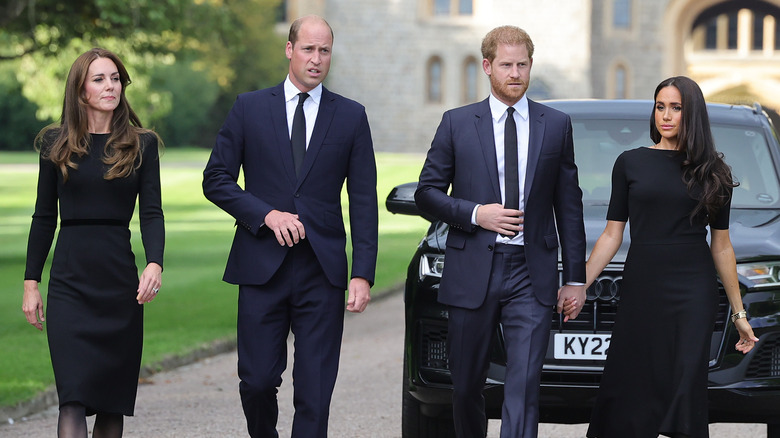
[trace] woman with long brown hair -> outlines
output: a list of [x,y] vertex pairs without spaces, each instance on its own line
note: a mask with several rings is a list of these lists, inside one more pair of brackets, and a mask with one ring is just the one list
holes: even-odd
[[[655,437],[659,435],[702,438],[708,436],[707,384],[710,341],[718,304],[718,275],[733,311],[732,320],[739,334],[736,350],[746,354],[758,342],[746,317],[740,294],[734,252],[728,232],[732,188],[736,186],[729,167],[715,148],[703,95],[697,84],[687,77],[674,77],[661,82],[656,89],[650,123],[652,146],[625,151],[617,159],[613,168],[611,196],[606,227],[596,244],[587,263],[587,286],[595,280],[619,249],[626,223],[630,222],[631,245],[625,264],[620,305],[603,376],[587,436],[600,438]],[[708,227],[711,243],[707,243]]]
[[[68,75],[60,124],[43,129],[35,140],[40,152],[37,197],[29,236],[24,286],[23,310],[29,323],[43,331],[44,309],[38,285],[54,236],[59,215],[60,227],[50,272],[45,319],[60,408],[58,427],[58,437],[87,437],[86,416],[96,414],[93,434],[95,438],[122,437],[123,415],[133,415],[142,348],[143,326],[143,305],[153,300],[160,288],[165,234],[161,198],[158,147],[159,139],[154,132],[144,129],[126,99],[125,90],[131,81],[121,60],[111,51],[95,48],[79,56],[73,64]],[[137,201],[139,206],[140,226],[147,264],[139,277],[130,242],[129,224]]]

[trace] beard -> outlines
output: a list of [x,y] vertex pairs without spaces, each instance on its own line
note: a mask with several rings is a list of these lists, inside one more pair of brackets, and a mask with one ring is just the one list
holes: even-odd
[[[492,75],[490,77],[491,88],[498,99],[507,102],[516,102],[520,100],[525,93],[528,87],[528,84],[519,79],[510,80],[506,82],[501,82]],[[508,82],[521,83],[523,84],[519,87],[509,87]]]

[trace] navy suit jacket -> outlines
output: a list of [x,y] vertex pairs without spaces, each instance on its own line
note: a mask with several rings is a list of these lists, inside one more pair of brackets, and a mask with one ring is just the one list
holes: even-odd
[[[427,156],[415,195],[416,203],[421,210],[437,217],[450,225],[445,252],[445,266],[438,296],[440,303],[466,308],[477,308],[484,302],[491,270],[496,233],[471,224],[472,211],[477,204],[502,203],[490,106],[487,100],[452,110],[444,114]],[[529,100],[529,136],[527,168],[525,177],[524,242],[528,269],[534,294],[543,305],[556,304],[559,284],[557,264],[560,240],[564,282],[585,282],[585,238],[582,207],[582,193],[579,187],[574,155],[571,120],[566,114]]]
[[[377,251],[378,221],[376,186],[376,167],[370,130],[365,109],[362,105],[323,88],[319,110],[302,166],[300,177],[296,178],[287,123],[283,83],[273,87],[239,95],[219,132],[209,161],[204,171],[203,190],[206,197],[236,219],[237,228],[224,275],[223,280],[232,284],[259,285],[267,283],[281,265],[289,248],[279,244],[273,233],[264,224],[264,218],[272,209],[298,214],[309,242],[330,283],[336,287],[347,289],[346,237],[341,204],[341,192],[346,178],[352,243],[352,277],[363,277],[373,285]],[[242,166],[244,181],[243,188],[237,183]]]

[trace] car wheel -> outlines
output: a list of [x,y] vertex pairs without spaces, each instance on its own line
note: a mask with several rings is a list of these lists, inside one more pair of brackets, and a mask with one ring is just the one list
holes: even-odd
[[402,434],[403,438],[450,438],[455,436],[454,424],[451,416],[432,417],[424,415],[421,411],[421,403],[413,396],[409,392],[409,378],[406,353],[404,356],[403,386],[402,391],[403,396],[402,405]]
[[768,423],[767,426],[767,438],[780,438],[780,424],[776,423]]

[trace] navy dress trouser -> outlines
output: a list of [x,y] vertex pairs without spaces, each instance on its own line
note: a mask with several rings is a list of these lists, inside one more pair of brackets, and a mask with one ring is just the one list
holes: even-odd
[[295,410],[291,437],[296,438],[326,437],[330,402],[337,375],[343,327],[345,298],[343,290],[329,283],[308,241],[304,240],[290,249],[281,267],[268,283],[261,285],[240,285],[239,290],[238,315],[238,373],[240,380],[239,388],[249,434],[253,438],[279,437],[276,428],[278,414],[277,393],[282,381],[281,376],[287,365],[287,337],[291,331],[294,336],[294,354],[293,377]]
[[548,344],[551,321],[551,309],[538,301],[533,292],[527,267],[524,248],[520,246],[496,244],[494,252],[491,274],[485,301],[477,310],[450,306],[448,334],[449,354],[449,365],[454,385],[453,400],[453,413],[456,435],[462,438],[485,437],[487,427],[483,390],[488,369],[491,340],[499,322],[502,324],[507,353],[507,361],[501,431],[501,438],[536,438],[538,432],[539,410],[539,390],[542,366]]

